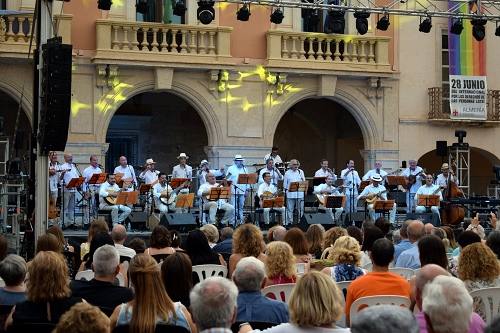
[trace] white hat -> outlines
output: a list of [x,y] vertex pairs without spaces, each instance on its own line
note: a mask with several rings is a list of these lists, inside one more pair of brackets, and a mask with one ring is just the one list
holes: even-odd
[[200,163],[200,165],[206,164],[210,164],[209,163],[208,161],[204,159],[204,161],[203,159]]
[[244,160],[240,154],[239,154],[235,155],[235,156],[234,160],[237,161],[243,161]]
[[372,181],[382,182],[380,181],[382,181],[382,177],[378,174],[374,174],[376,175],[373,175],[370,177]]
[[176,158],[179,159],[183,157],[187,159],[189,159],[189,157],[184,153],[180,153],[180,155]]
[[443,163],[441,169],[449,169],[449,164],[447,163]]
[[151,158],[146,160],[146,165],[153,164],[157,163],[152,159]]

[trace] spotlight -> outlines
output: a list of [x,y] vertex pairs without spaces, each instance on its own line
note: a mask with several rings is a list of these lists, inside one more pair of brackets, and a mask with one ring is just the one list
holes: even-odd
[[111,4],[112,6],[112,1],[110,0],[98,0],[98,9],[105,10],[110,10]]
[[270,15],[270,21],[273,23],[277,24],[281,24],[283,20],[284,16],[282,11],[278,8]]
[[358,12],[353,14],[356,19],[356,28],[359,34],[364,36],[367,32],[369,27],[367,18],[371,17],[370,16],[370,13],[362,12]]
[[388,15],[384,15],[377,23],[376,28],[379,30],[383,31],[387,31],[390,24],[389,20],[389,16]]
[[495,36],[496,36],[500,37],[500,26],[497,26],[497,27],[495,31]]
[[244,4],[237,12],[237,20],[242,21],[248,21],[251,14],[246,4]]
[[185,5],[183,1],[184,0],[179,0],[175,5],[175,6],[173,9],[173,14],[177,16],[182,16],[184,15],[186,10],[187,10]]
[[469,22],[473,25],[473,29],[472,33],[474,37],[477,41],[482,41],[485,37],[485,27],[484,27],[488,20],[484,19],[474,19]]
[[427,18],[422,21],[422,19],[419,26],[419,31],[425,33],[429,33],[432,27],[432,24],[431,19],[432,18],[428,17]]
[[146,14],[148,11],[150,6],[148,2],[145,0],[140,0],[135,4],[137,13],[144,14]]
[[198,4],[197,15],[198,19],[201,23],[206,25],[211,23],[215,18],[215,13],[214,6],[215,2],[210,0],[206,1],[199,1]]
[[463,130],[455,130],[455,137],[459,138],[457,143],[453,143],[453,146],[457,146],[466,147],[468,146],[468,143],[463,142],[463,138],[465,138],[467,134],[467,132]]
[[332,34],[332,33],[339,34],[343,34],[344,32],[345,24],[345,20],[344,16],[345,12],[342,10],[334,9],[328,11],[328,16],[325,23],[325,28],[324,26],[325,33]]
[[495,173],[495,178],[497,179],[490,182],[492,184],[499,184],[500,182],[500,165],[494,165],[493,168],[492,172]]
[[306,19],[307,21],[307,25],[312,27],[316,27],[318,24],[320,20],[319,15],[317,10],[316,9],[309,13],[309,14]]
[[450,28],[450,33],[457,35],[460,35],[463,29],[463,25],[461,20],[456,20]]

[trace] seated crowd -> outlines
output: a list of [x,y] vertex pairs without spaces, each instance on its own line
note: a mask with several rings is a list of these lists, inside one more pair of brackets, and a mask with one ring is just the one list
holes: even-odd
[[[489,320],[486,314],[494,305],[468,294],[475,290],[500,286],[500,226],[486,237],[476,217],[464,224],[464,229],[456,240],[450,227],[430,227],[417,220],[406,220],[398,232],[390,232],[384,219],[363,222],[362,227],[334,227],[326,231],[322,225],[311,224],[305,234],[298,228],[273,227],[268,231],[266,244],[262,231],[253,224],[244,224],[235,229],[224,228],[219,231],[212,226],[190,231],[183,244],[180,233],[160,225],[150,234],[149,247],[139,239],[132,239],[126,247],[127,232],[123,225],[115,225],[111,231],[98,219],[89,228],[88,242],[81,245],[82,265],[77,269],[78,256],[54,226],[38,239],[36,257],[27,263],[22,257],[13,254],[0,257],[0,273],[4,286],[0,288],[0,298],[2,329],[28,323],[53,324],[54,332],[111,332],[117,327],[127,325],[129,332],[154,332],[158,325],[175,325],[187,332],[291,332],[386,332],[435,333],[500,332],[500,319]],[[399,296],[406,308],[392,305],[365,306],[357,300],[365,297],[382,295]],[[225,275],[199,277],[193,268],[201,265],[217,265]],[[290,284],[294,287],[289,295],[270,290],[284,284]],[[492,225],[496,228],[496,219],[492,217]],[[0,235],[0,248],[5,246]]]

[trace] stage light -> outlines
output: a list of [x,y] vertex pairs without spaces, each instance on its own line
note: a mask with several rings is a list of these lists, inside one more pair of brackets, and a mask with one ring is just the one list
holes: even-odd
[[110,10],[112,3],[112,1],[110,0],[98,0],[98,9],[105,10]]
[[457,35],[460,35],[464,28],[463,27],[462,21],[459,18],[458,20],[454,22],[452,26],[450,28],[450,33]]
[[389,20],[389,16],[388,15],[384,15],[377,23],[376,28],[379,30],[383,31],[387,31],[390,24]]
[[278,8],[270,15],[270,21],[273,23],[277,24],[281,24],[283,20],[284,16],[282,11]]
[[332,9],[334,10],[329,10],[328,13],[327,21],[325,24],[325,33],[333,34],[340,34],[344,32],[345,25],[345,21],[344,14],[345,16],[345,11],[337,9]]
[[463,142],[463,139],[466,137],[467,133],[466,131],[462,130],[455,130],[455,137],[459,138],[458,139],[458,142],[451,144],[454,146],[463,147],[467,147],[469,146],[468,143]]
[[494,165],[493,168],[492,172],[494,172],[496,177],[496,181],[491,181],[491,183],[496,183],[496,184],[500,183],[500,166],[498,165]]
[[474,37],[477,41],[482,41],[485,37],[485,25],[488,21],[485,19],[475,19],[470,21],[473,26],[473,30],[472,33]]
[[370,17],[370,13],[364,12],[357,12],[353,14],[356,19],[356,28],[359,34],[361,35],[365,35],[368,31],[369,26],[368,24],[368,20],[366,20]]
[[182,16],[186,13],[185,12],[187,9],[183,1],[184,0],[179,0],[175,5],[175,6],[173,9],[173,14],[177,16]]
[[246,4],[244,4],[237,12],[237,20],[242,21],[248,21],[251,14]]
[[431,30],[432,26],[432,22],[430,17],[427,17],[427,18],[422,21],[422,19],[419,26],[419,31],[425,33],[429,33]]
[[150,6],[148,2],[145,0],[139,0],[136,4],[136,12],[142,14],[146,14],[148,11]]
[[317,10],[314,10],[308,14],[306,21],[307,19],[307,25],[311,27],[316,27],[318,24],[320,20],[319,15]]
[[497,27],[495,31],[495,36],[496,36],[500,37],[500,26],[497,26]]
[[208,0],[210,1],[199,1],[198,4],[197,15],[198,19],[201,23],[206,25],[211,23],[215,18],[214,1]]

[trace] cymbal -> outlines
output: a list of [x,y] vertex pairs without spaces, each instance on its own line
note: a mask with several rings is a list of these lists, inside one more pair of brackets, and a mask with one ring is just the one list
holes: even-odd
[[267,165],[265,164],[253,164],[253,166],[258,167]]

